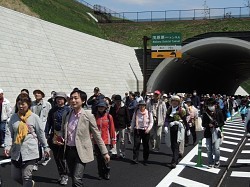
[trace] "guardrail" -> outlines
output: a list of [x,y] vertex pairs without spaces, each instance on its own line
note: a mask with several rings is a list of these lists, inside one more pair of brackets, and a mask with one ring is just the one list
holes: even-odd
[[250,7],[227,7],[225,8],[213,8],[201,9],[179,10],[175,10],[155,11],[151,11],[133,12],[129,12],[111,13],[111,22],[126,22],[130,21],[135,22],[143,22],[164,21],[189,20],[195,20],[216,19],[238,18],[249,18],[250,16]]

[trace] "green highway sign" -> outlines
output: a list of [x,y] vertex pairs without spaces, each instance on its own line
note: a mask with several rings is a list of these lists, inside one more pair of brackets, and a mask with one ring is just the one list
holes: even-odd
[[177,45],[181,45],[182,41],[182,38],[181,33],[164,33],[160,34],[152,34],[151,39],[152,43],[150,44],[153,46],[164,46]]

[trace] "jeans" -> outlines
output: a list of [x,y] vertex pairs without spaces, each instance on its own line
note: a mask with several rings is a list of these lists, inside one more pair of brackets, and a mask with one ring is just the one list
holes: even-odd
[[116,130],[117,135],[118,133],[118,138],[116,143],[117,153],[118,154],[123,154],[125,157],[125,129],[119,128],[120,129]]
[[86,163],[81,162],[81,161],[78,155],[76,147],[72,146],[67,146],[66,151],[66,159],[68,166],[70,176],[72,179],[72,187],[83,187],[83,177],[86,164]]
[[160,148],[161,140],[162,130],[162,126],[158,126],[154,124],[154,125],[151,131],[150,138],[151,143],[152,147],[152,149],[158,150],[159,152]]
[[206,138],[206,145],[209,165],[212,165],[219,162],[220,160],[220,146],[221,140],[219,137],[213,144],[212,142],[212,138]]
[[4,144],[5,139],[6,127],[6,121],[1,121],[0,124],[0,139],[1,143],[0,141],[1,145]]
[[22,166],[18,167],[16,167],[12,162],[11,167],[11,177],[20,184],[24,187],[31,187],[32,185],[32,175],[33,167],[35,163],[35,160],[30,160],[32,161],[26,161]]

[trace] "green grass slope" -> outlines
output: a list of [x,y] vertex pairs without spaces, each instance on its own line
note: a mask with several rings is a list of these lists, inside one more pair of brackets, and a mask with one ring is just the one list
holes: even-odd
[[101,24],[101,28],[103,29],[106,34],[108,39],[123,44],[134,47],[142,47],[142,39],[144,35],[150,37],[152,33],[163,33],[178,32],[182,33],[183,41],[196,35],[197,35],[209,32],[219,32],[228,31],[226,32],[235,31],[250,31],[250,19],[224,19],[222,20],[203,20],[181,21],[155,22],[139,23],[121,23],[105,24]]
[[63,26],[79,31],[98,37],[102,38],[106,38],[104,33],[97,23],[86,13],[89,12],[93,12],[91,9],[73,0],[21,0],[24,4],[28,6],[33,12],[39,15],[41,19],[57,24]]

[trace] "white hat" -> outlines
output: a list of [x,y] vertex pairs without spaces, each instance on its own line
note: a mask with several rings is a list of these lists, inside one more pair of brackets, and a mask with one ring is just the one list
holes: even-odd
[[180,97],[184,97],[186,95],[183,93],[177,93],[176,95]]
[[0,88],[0,94],[4,93],[3,92],[3,89]]
[[167,94],[163,94],[163,97],[168,97],[168,95]]
[[180,103],[180,97],[176,95],[175,95],[171,97],[171,101],[179,101]]

